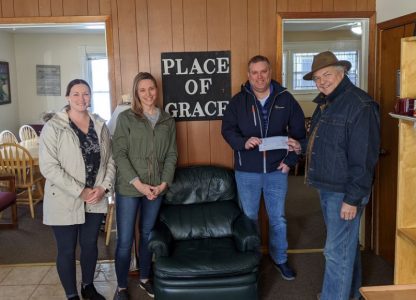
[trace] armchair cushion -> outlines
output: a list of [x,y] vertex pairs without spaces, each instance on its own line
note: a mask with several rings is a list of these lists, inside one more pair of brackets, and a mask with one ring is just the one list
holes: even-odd
[[0,190],[0,211],[1,211],[5,209],[11,205],[16,202],[16,194],[11,192],[1,192]]
[[149,239],[149,249],[155,254],[156,258],[163,256],[168,256],[170,253],[172,238],[172,236],[169,230],[165,224],[159,222],[153,229],[151,232]]
[[235,221],[233,225],[233,235],[236,246],[238,250],[242,252],[251,251],[256,251],[259,249],[261,242],[256,225],[248,217],[243,214],[241,214]]
[[193,278],[216,277],[220,276],[225,277],[234,275],[245,274],[257,271],[258,257],[251,252],[243,252],[237,251],[234,242],[233,238],[220,238],[218,239],[211,239],[189,240],[176,242],[173,253],[170,257],[160,257],[157,261],[157,268],[155,268],[155,276],[162,278]]

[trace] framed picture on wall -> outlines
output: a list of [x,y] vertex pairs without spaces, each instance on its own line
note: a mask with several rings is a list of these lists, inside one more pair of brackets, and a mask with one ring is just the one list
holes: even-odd
[[0,105],[4,104],[11,103],[10,84],[10,82],[9,63],[7,62],[0,61]]

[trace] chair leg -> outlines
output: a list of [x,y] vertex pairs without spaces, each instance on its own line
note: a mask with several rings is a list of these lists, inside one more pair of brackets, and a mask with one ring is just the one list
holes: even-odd
[[31,216],[34,219],[35,218],[34,207],[32,193],[32,187],[28,187],[27,192],[28,190],[28,199],[30,208]]
[[113,218],[114,204],[110,204],[109,207],[107,214],[106,223],[106,228],[105,233],[106,231],[106,236],[105,245],[107,246],[109,245],[112,229],[112,222]]

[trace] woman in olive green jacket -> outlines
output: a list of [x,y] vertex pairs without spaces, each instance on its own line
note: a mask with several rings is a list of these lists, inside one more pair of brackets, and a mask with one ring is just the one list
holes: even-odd
[[116,200],[117,228],[118,232],[115,264],[118,284],[114,299],[130,299],[127,290],[127,277],[130,264],[130,252],[132,245],[136,214],[140,211],[140,239],[139,243],[140,287],[146,291],[149,295],[153,297],[153,290],[149,280],[149,275],[152,255],[148,249],[148,240],[150,232],[154,225],[161,203],[161,197],[173,179],[177,158],[175,121],[170,115],[156,106],[158,93],[156,81],[152,75],[148,73],[141,72],[135,77],[133,87],[133,99],[132,108],[121,113],[118,117],[116,128],[113,138],[113,155],[117,166],[116,185]]

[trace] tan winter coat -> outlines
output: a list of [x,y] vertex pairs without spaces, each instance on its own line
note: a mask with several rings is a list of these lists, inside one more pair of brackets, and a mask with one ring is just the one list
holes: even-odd
[[96,180],[95,186],[100,186],[109,191],[102,200],[93,205],[87,204],[79,197],[85,186],[85,181],[86,177],[84,160],[76,133],[71,129],[67,112],[64,110],[54,115],[45,125],[40,136],[39,161],[41,173],[46,179],[43,209],[43,223],[47,225],[64,225],[83,224],[85,221],[85,212],[98,213],[105,213],[107,210],[107,196],[112,193],[115,174],[115,166],[112,156],[110,136],[104,120],[97,115],[89,114],[92,120],[99,140],[101,152],[101,157],[99,169]]

